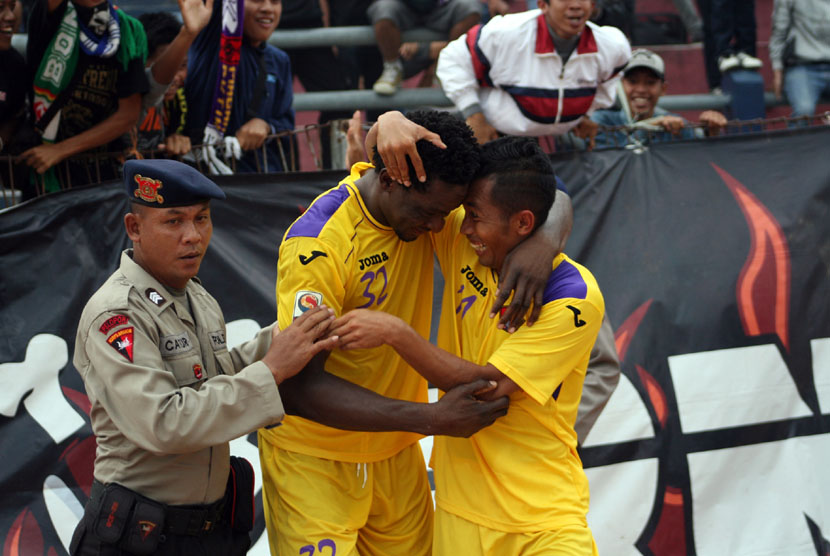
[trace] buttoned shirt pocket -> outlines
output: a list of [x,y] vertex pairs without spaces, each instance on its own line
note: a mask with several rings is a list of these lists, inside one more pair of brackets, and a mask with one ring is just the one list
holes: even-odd
[[178,385],[182,387],[187,386],[198,387],[198,383],[207,376],[198,346],[194,344],[192,336],[186,329],[181,332],[163,336],[159,340],[159,349],[166,368],[172,372]]
[[217,365],[217,374],[231,375],[235,374],[233,361],[227,348],[226,331],[222,329],[220,330],[208,332],[208,336],[215,358]]

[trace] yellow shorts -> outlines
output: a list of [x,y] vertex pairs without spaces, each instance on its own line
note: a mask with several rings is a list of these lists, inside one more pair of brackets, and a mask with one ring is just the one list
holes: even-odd
[[388,459],[366,464],[338,462],[282,450],[265,441],[260,434],[259,445],[263,478],[263,506],[270,549],[273,556],[351,556],[391,556],[430,555],[432,550],[433,524],[433,504],[423,455],[417,442]]
[[598,556],[598,551],[590,530],[587,526],[569,526],[558,529],[528,533],[499,531],[471,522],[439,508],[435,513],[434,556],[491,556],[495,555],[528,556]]

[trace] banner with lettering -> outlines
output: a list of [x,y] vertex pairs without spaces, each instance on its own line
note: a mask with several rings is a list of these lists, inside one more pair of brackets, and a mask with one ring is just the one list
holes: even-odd
[[[640,149],[554,155],[552,161],[572,192],[576,223],[566,251],[593,271],[605,295],[623,369],[622,381],[585,442],[582,455],[591,485],[590,523],[602,555],[825,555],[830,549],[830,476],[826,471],[830,450],[830,160],[817,146],[830,144],[830,128],[697,142],[683,142]],[[89,402],[71,361],[78,317],[89,296],[116,267],[121,250],[128,246],[121,219],[127,206],[117,183],[50,195],[0,214],[0,518],[3,555],[64,554],[89,492],[95,445],[89,425]],[[225,311],[229,343],[237,343],[273,320],[277,248],[283,232],[319,192],[336,183],[344,172],[221,177],[229,201],[213,203],[214,236],[199,277]],[[233,451],[259,465],[253,435],[232,442]],[[251,554],[268,554],[260,513]]]

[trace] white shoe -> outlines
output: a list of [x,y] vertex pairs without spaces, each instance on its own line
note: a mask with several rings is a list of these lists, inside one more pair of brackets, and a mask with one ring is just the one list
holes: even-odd
[[393,95],[399,87],[403,76],[403,68],[399,60],[395,62],[384,62],[384,68],[382,74],[374,84],[373,87],[374,92],[381,95]]
[[763,64],[759,58],[755,57],[743,52],[738,52],[737,57],[743,70],[744,69],[756,70],[761,68]]
[[725,73],[738,68],[741,67],[741,62],[737,55],[732,54],[725,56],[721,56],[718,60],[718,66],[721,73]]

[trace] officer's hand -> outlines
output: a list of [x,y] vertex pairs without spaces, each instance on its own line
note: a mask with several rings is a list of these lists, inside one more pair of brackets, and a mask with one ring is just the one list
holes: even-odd
[[461,437],[468,437],[483,428],[492,424],[496,419],[506,415],[509,403],[509,398],[504,396],[493,401],[480,401],[476,396],[492,390],[497,386],[497,382],[480,379],[471,383],[460,385],[447,392],[439,401],[430,405],[433,409],[433,416],[429,429],[434,434]]
[[386,344],[386,335],[396,327],[400,319],[382,311],[372,311],[364,309],[357,309],[349,312],[335,320],[330,329],[329,334],[338,336],[340,340],[339,348],[344,350],[353,349],[365,349],[377,347]]
[[319,352],[333,349],[340,339],[336,336],[323,337],[328,333],[329,327],[334,319],[334,312],[328,307],[322,305],[308,311],[297,319],[282,332],[275,325],[270,348],[262,360],[269,368],[277,384],[297,374]]

